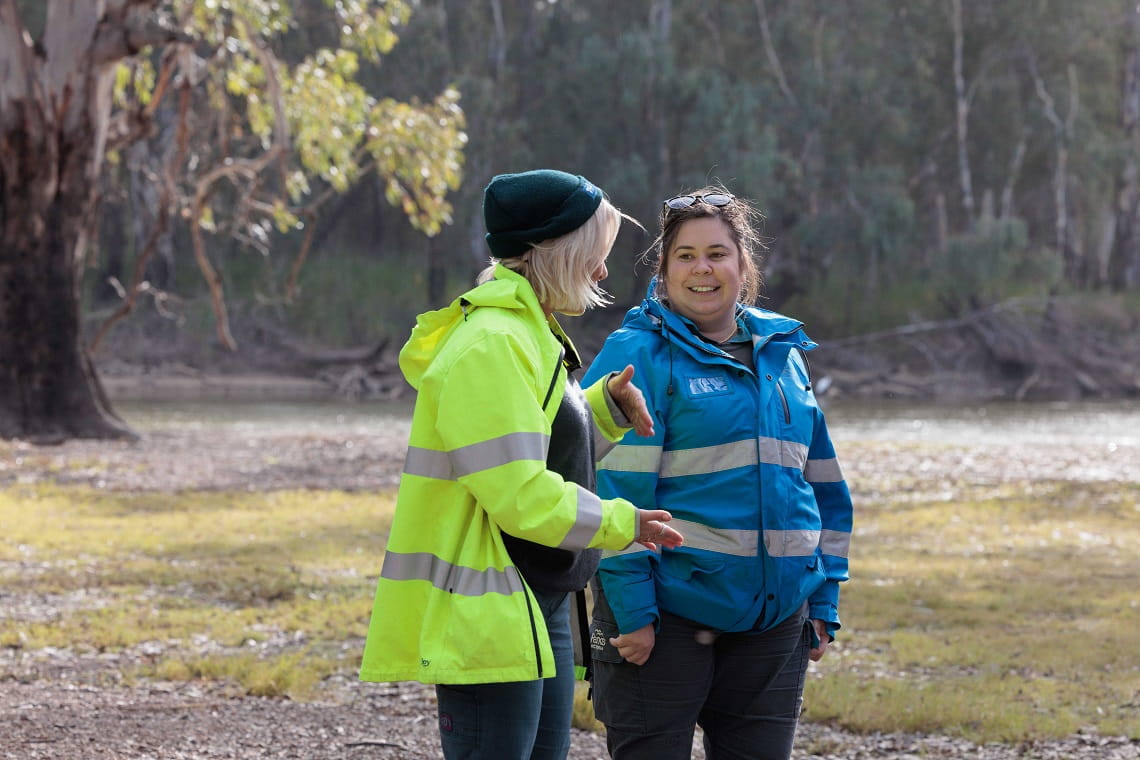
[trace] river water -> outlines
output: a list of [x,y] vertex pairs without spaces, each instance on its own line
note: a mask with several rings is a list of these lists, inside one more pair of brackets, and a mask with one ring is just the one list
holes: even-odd
[[[1057,444],[1076,443],[1131,448],[1140,448],[1140,401],[1053,403],[997,403],[953,405],[850,401],[827,404],[826,411],[831,435],[838,441],[884,441],[962,445],[981,444]],[[410,422],[411,402],[193,402],[122,402],[115,407],[133,427],[143,432],[166,428],[221,429],[291,433],[309,432],[363,434],[389,428],[406,429]]]
[[1101,445],[1107,447],[1140,447],[1140,401],[1117,401],[1112,402],[1000,403],[954,405],[914,404],[899,402],[845,402],[826,407],[829,427],[836,440],[882,440],[956,444],[1060,444],[1073,443]]

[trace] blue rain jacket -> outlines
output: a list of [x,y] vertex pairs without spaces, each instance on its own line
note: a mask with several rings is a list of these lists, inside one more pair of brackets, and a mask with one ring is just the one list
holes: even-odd
[[598,494],[604,498],[623,497],[641,508],[669,509],[686,542],[680,548],[656,554],[635,543],[621,551],[606,551],[599,567],[599,577],[621,633],[630,633],[650,623],[658,625],[662,609],[726,632],[770,629],[809,601],[809,618],[824,620],[831,635],[839,628],[839,583],[847,579],[853,505],[821,412],[811,388],[805,353],[815,347],[797,320],[759,308],[738,306],[738,319],[752,334],[755,372],[698,335],[693,324],[651,297],[628,312],[621,327],[610,335],[584,378],[584,386],[631,363],[635,368],[634,382],[643,392],[656,429],[652,439],[629,433],[598,465]]

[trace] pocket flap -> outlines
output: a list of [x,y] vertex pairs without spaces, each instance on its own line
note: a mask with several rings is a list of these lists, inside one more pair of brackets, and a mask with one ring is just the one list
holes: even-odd
[[610,638],[616,638],[619,634],[619,630],[616,624],[594,618],[590,622],[590,644],[592,657],[597,661],[613,663],[620,663],[624,661],[616,647],[610,643]]

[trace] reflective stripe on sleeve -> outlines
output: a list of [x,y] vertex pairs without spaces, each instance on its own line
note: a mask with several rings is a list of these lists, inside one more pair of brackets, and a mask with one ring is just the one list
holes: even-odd
[[808,482],[817,483],[840,482],[844,479],[837,457],[826,459],[808,459],[804,471],[805,478]]
[[557,548],[568,550],[580,550],[588,547],[590,542],[597,533],[602,523],[602,507],[600,498],[596,494],[578,485],[577,492],[577,512],[574,524]]
[[508,595],[523,590],[524,586],[516,568],[512,566],[501,570],[490,568],[482,571],[450,563],[430,553],[395,553],[390,551],[386,553],[380,577],[397,581],[424,580],[441,590],[466,596],[478,596],[489,593]]
[[611,441],[604,435],[599,427],[595,424],[593,427],[593,437],[595,449],[595,461],[599,462],[609,454],[617,445],[615,442]]
[[548,438],[545,434],[520,432],[465,446],[448,452],[416,447],[409,447],[404,469],[404,473],[442,480],[456,480],[461,477],[520,460],[533,460],[545,462],[547,454]]
[[819,544],[821,552],[825,554],[844,558],[848,557],[851,535],[849,532],[829,530],[823,530],[820,534]]

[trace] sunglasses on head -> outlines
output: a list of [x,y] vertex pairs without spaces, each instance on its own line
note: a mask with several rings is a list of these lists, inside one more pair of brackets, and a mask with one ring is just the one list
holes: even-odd
[[725,193],[713,193],[702,195],[687,195],[677,196],[664,201],[664,207],[667,209],[678,210],[690,207],[699,202],[703,202],[711,206],[718,207],[722,207],[731,203],[734,199],[733,195]]

